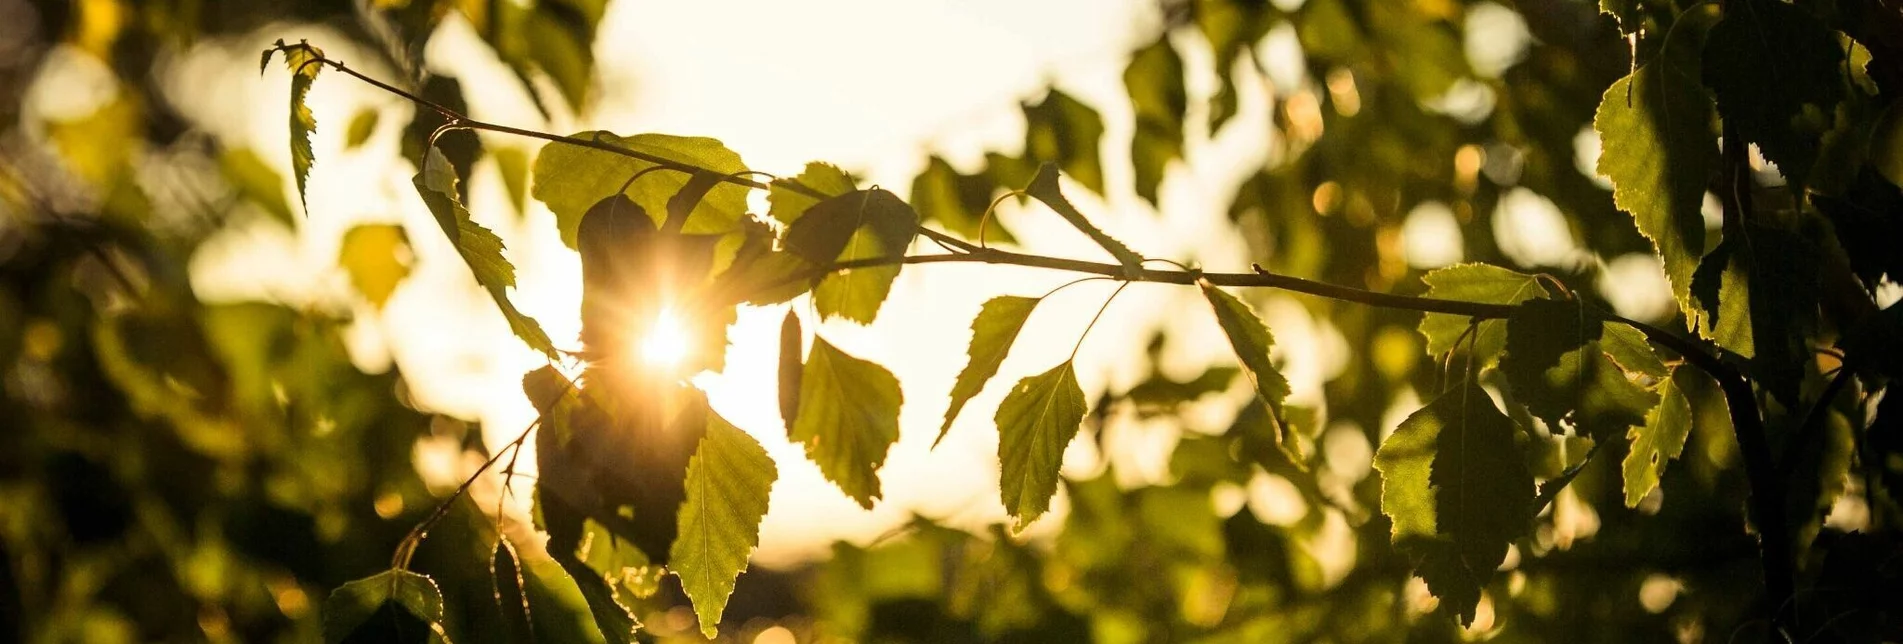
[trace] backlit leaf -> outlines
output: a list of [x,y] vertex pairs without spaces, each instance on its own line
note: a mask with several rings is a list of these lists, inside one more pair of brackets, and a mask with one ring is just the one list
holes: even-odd
[[[661,226],[668,212],[667,203],[691,179],[689,174],[669,169],[652,170],[656,164],[621,154],[568,143],[552,142],[543,147],[533,163],[531,195],[546,204],[556,217],[564,244],[576,249],[579,224],[586,210],[626,185],[625,193]],[[695,166],[723,175],[742,172],[746,168],[738,155],[712,138],[646,134],[623,137],[604,131],[580,132],[571,137]],[[696,207],[679,232],[686,234],[724,234],[736,230],[747,211],[747,188],[727,183],[714,187]],[[640,178],[629,184],[629,179],[644,171]]]
[[445,157],[434,149],[429,152],[423,171],[413,178],[413,183],[446,235],[470,268],[477,281],[492,297],[515,335],[530,347],[553,359],[559,359],[559,355],[548,336],[534,319],[519,311],[508,298],[506,291],[515,285],[514,267],[503,256],[503,242],[493,232],[473,221],[470,214],[458,198],[458,179]]
[[314,115],[305,102],[308,93],[323,65],[316,61],[323,56],[322,51],[305,43],[287,48],[280,39],[277,44],[284,50],[286,66],[292,71],[289,124],[293,173],[299,191],[300,201],[308,217],[307,182],[314,159],[311,137],[317,125]]
[[996,415],[996,423],[1000,433],[998,452],[1001,468],[1001,493],[1004,506],[1014,520],[1014,527],[1020,531],[1048,510],[1051,497],[1055,494],[1063,453],[1080,428],[1086,409],[1083,392],[1077,382],[1072,363],[1068,360],[1048,371],[1021,380],[1001,402]]
[[[810,208],[824,199],[852,192],[856,189],[855,183],[851,177],[835,165],[821,162],[812,162],[807,164],[803,172],[795,178],[774,180],[770,185],[767,198],[770,205],[769,215],[784,224],[791,225],[796,221]],[[806,190],[820,195],[808,194]]]
[[[1421,278],[1429,287],[1423,295],[1431,298],[1504,305],[1516,304],[1538,297],[1546,297],[1548,293],[1535,276],[1488,264],[1469,263],[1450,266],[1430,271]],[[1469,318],[1453,314],[1429,313],[1423,317],[1419,330],[1426,339],[1426,350],[1431,355],[1438,356],[1457,348],[1456,343],[1466,334],[1470,323]],[[1495,361],[1504,348],[1506,340],[1505,320],[1483,320],[1469,339],[1473,354],[1487,365]]]
[[899,436],[898,417],[903,398],[896,378],[882,366],[844,353],[820,337],[815,336],[802,376],[799,413],[791,438],[804,444],[808,457],[818,465],[823,475],[867,510],[882,496],[878,473],[890,448]]
[[1135,189],[1138,195],[1153,205],[1158,205],[1158,189],[1169,161],[1179,158],[1182,154],[1183,122],[1187,101],[1182,60],[1165,36],[1136,53],[1123,74],[1123,80],[1135,109],[1136,127],[1132,146],[1132,160],[1135,172]]
[[[783,241],[787,249],[820,266],[841,262],[903,256],[917,230],[917,214],[894,194],[880,188],[851,192],[830,198],[813,205],[787,228]],[[814,291],[814,304],[823,317],[841,316],[862,324],[872,323],[900,269],[898,264],[843,269],[825,277]]]
[[927,165],[913,181],[910,194],[910,202],[924,221],[936,222],[947,230],[972,240],[979,240],[981,225],[986,243],[1011,243],[1016,240],[995,216],[988,221],[981,221],[999,185],[989,173],[966,175],[960,173],[942,158],[933,155]]
[[782,323],[778,360],[778,398],[782,419],[790,437],[798,417],[799,399],[801,395],[804,366],[803,334],[800,321],[795,311],[789,309]]
[[1657,486],[1669,461],[1678,458],[1690,433],[1692,422],[1692,411],[1688,398],[1676,381],[1680,378],[1697,376],[1689,372],[1675,371],[1659,388],[1661,403],[1647,414],[1643,425],[1631,429],[1628,433],[1631,443],[1631,448],[1622,464],[1625,503],[1627,507],[1635,507]]
[[1025,190],[1033,197],[1044,203],[1073,226],[1084,233],[1113,256],[1123,267],[1126,275],[1133,275],[1141,269],[1142,257],[1092,224],[1061,192],[1057,166],[1046,162],[1038,168],[1037,173]]
[[366,108],[361,110],[353,116],[346,130],[345,144],[347,148],[354,149],[365,143],[374,132],[379,121],[380,111]]
[[1715,5],[1705,5],[1686,11],[1674,27],[1664,55],[1645,64],[1605,91],[1593,123],[1603,145],[1596,170],[1613,181],[1615,205],[1632,215],[1640,232],[1650,240],[1662,263],[1676,301],[1689,318],[1696,320],[1699,315],[1689,296],[1692,277],[1706,246],[1702,207],[1707,185],[1719,161],[1714,129],[1712,101],[1699,82],[1698,47],[1715,16]]
[[1644,424],[1646,413],[1658,403],[1658,396],[1628,379],[1624,371],[1606,355],[1600,344],[1606,327],[1603,317],[1573,301],[1539,300],[1523,303],[1509,319],[1505,354],[1499,365],[1517,401],[1526,405],[1527,410],[1558,431],[1567,420],[1578,434],[1605,441],[1624,435],[1627,427]]
[[370,577],[349,582],[333,591],[323,606],[324,637],[327,644],[337,644],[347,641],[411,642],[448,642],[441,623],[443,619],[443,598],[435,583],[428,577],[405,570],[391,569]]
[[411,268],[409,262],[411,251],[407,235],[401,226],[385,224],[365,224],[354,227],[345,233],[340,245],[338,264],[344,268],[354,288],[376,308],[381,309],[403,279],[409,275]]
[[1031,161],[1057,164],[1066,175],[1093,192],[1103,194],[1104,188],[1099,149],[1104,130],[1102,118],[1094,109],[1063,92],[1052,89],[1041,103],[1023,105],[1027,123],[1025,155]]
[[1470,381],[1446,392],[1406,419],[1382,445],[1375,457],[1375,467],[1383,474],[1382,511],[1392,519],[1394,542],[1421,557],[1418,573],[1448,611],[1465,624],[1472,621],[1481,589],[1504,559],[1508,544],[1529,529],[1533,511],[1534,485],[1514,438],[1520,432],[1484,391]]
[[1019,332],[1040,300],[1036,298],[1016,296],[999,296],[986,302],[972,322],[972,335],[968,349],[968,363],[958,375],[950,393],[950,403],[934,446],[944,438],[958,414],[969,400],[980,392],[988,380],[995,375]]
[[1307,461],[1308,455],[1299,435],[1289,431],[1283,419],[1283,403],[1290,392],[1290,384],[1270,360],[1270,351],[1274,343],[1273,336],[1246,303],[1204,280],[1199,280],[1199,286],[1214,310],[1217,320],[1254,384],[1257,396],[1269,409],[1277,431],[1277,445],[1291,461],[1299,467]]
[[716,414],[709,413],[707,432],[687,470],[687,497],[679,513],[679,535],[671,548],[670,565],[694,606],[703,635],[712,639],[738,575],[746,569],[748,560],[759,539],[759,523],[768,510],[769,495],[778,472],[774,462],[756,440]]

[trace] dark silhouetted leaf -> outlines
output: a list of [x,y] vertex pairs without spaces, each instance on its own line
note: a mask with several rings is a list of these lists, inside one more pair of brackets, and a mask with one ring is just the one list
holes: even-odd
[[[783,241],[787,249],[821,266],[850,261],[903,256],[917,230],[917,213],[891,193],[880,188],[852,192],[827,199],[813,205],[788,228]],[[813,291],[814,304],[823,317],[841,316],[862,324],[873,322],[900,269],[898,264],[847,269],[828,275]]]
[[961,174],[942,158],[934,156],[929,159],[927,166],[913,181],[910,194],[910,202],[925,221],[934,221],[948,230],[969,239],[979,240],[982,227],[984,241],[988,243],[1013,243],[1015,239],[994,216],[989,222],[980,222],[1000,185],[987,173],[968,175]]
[[783,320],[780,337],[778,360],[778,400],[783,421],[790,439],[798,416],[804,366],[804,355],[803,334],[800,321],[796,313],[789,309]]
[[1037,173],[1025,190],[1033,197],[1044,203],[1078,230],[1084,233],[1113,256],[1123,267],[1126,275],[1134,275],[1141,270],[1142,257],[1092,224],[1062,193],[1060,188],[1057,165],[1046,163],[1039,167]]
[[1724,18],[1711,31],[1704,47],[1703,80],[1711,89],[1723,119],[1748,140],[1757,144],[1763,153],[1795,185],[1804,186],[1818,155],[1819,137],[1830,128],[1836,106],[1844,97],[1844,53],[1833,31],[1814,17],[1809,9],[1778,0],[1742,0],[1725,4]]
[[1605,354],[1600,342],[1606,327],[1604,318],[1573,301],[1536,300],[1521,304],[1508,321],[1506,352],[1499,365],[1517,401],[1557,431],[1564,419],[1579,433],[1600,442],[1623,436],[1627,427],[1645,423],[1645,414],[1657,404],[1658,396],[1628,379],[1624,371]]
[[[1104,186],[1099,150],[1104,128],[1101,116],[1093,109],[1065,93],[1052,89],[1042,103],[1023,105],[1027,126],[1025,153],[1027,160],[1058,165],[1066,175],[1097,194],[1103,194]],[[1004,185],[1018,185],[1013,181]]]
[[350,582],[336,589],[324,603],[324,631],[326,644],[340,644],[344,642],[448,642],[442,630],[443,598],[434,581],[427,577],[405,570],[391,569],[370,577]]

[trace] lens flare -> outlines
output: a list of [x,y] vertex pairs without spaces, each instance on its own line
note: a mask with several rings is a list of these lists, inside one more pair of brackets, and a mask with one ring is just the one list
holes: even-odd
[[669,306],[661,310],[647,330],[640,347],[641,359],[650,367],[671,370],[681,365],[688,356],[692,339],[680,316]]

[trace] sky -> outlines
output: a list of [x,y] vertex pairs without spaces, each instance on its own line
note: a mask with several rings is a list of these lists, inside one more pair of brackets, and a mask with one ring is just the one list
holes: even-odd
[[[1100,109],[1108,129],[1103,149],[1108,198],[1069,190],[1092,221],[1142,254],[1197,263],[1210,270],[1247,270],[1248,250],[1227,222],[1225,195],[1263,162],[1270,143],[1268,96],[1309,84],[1290,30],[1279,30],[1260,46],[1269,73],[1241,77],[1241,115],[1211,141],[1199,101],[1214,89],[1205,49],[1187,33],[1179,44],[1191,72],[1187,161],[1171,164],[1162,192],[1161,216],[1131,191],[1126,143],[1132,127],[1119,76],[1130,52],[1152,40],[1159,26],[1153,3],[1139,0],[876,2],[612,2],[597,39],[597,100],[586,113],[542,121],[514,79],[467,25],[454,17],[435,34],[425,56],[429,68],[460,77],[477,119],[557,132],[599,129],[717,137],[755,168],[789,177],[813,159],[832,162],[903,195],[930,153],[974,171],[987,149],[1015,153],[1024,136],[1018,101],[1036,99],[1050,81]],[[490,446],[512,440],[536,415],[519,391],[520,376],[543,362],[514,339],[413,192],[398,140],[412,106],[331,72],[318,80],[308,100],[319,121],[307,216],[294,232],[263,222],[225,232],[192,258],[193,286],[207,302],[261,299],[351,312],[352,359],[367,370],[403,369],[419,406],[482,422]],[[849,353],[887,366],[902,382],[901,437],[885,461],[883,502],[866,512],[833,487],[785,436],[775,401],[778,326],[787,306],[744,309],[731,329],[726,371],[696,378],[717,412],[759,439],[780,466],[756,562],[786,566],[825,552],[835,538],[866,542],[919,514],[969,529],[1001,521],[993,413],[1009,384],[1063,361],[1115,284],[1096,282],[1065,289],[1041,305],[989,387],[966,407],[943,444],[932,450],[953,377],[964,366],[970,321],[983,301],[997,295],[1039,295],[1075,276],[1023,268],[945,264],[906,268],[874,325],[819,323],[801,299],[806,325]],[[331,31],[281,24],[247,39],[205,44],[165,64],[177,101],[199,126],[229,141],[246,142],[289,176],[285,126],[286,74],[256,74],[257,51],[276,38],[307,39],[371,76],[395,77]],[[1078,378],[1088,395],[1132,386],[1146,374],[1141,347],[1158,328],[1170,332],[1160,368],[1179,380],[1235,359],[1216,326],[1195,289],[1137,284],[1117,296],[1076,354]],[[504,236],[520,282],[511,299],[570,348],[579,331],[579,262],[558,239],[552,216],[532,199],[525,217],[513,213],[493,161],[484,161],[470,179],[473,216]],[[1167,481],[1167,457],[1181,431],[1220,432],[1250,393],[1242,384],[1191,407],[1181,422],[1118,422],[1103,455],[1086,439],[1065,453],[1065,474],[1089,477],[1111,461],[1126,485]],[[1322,383],[1344,364],[1348,350],[1338,334],[1287,297],[1269,297],[1256,306],[1279,340],[1275,355],[1294,386],[1293,404],[1319,405]],[[356,299],[335,260],[341,233],[359,223],[403,223],[414,246],[414,271],[381,312]],[[1550,200],[1509,192],[1502,242],[1508,255],[1546,261],[1579,254]],[[1032,253],[1101,260],[1101,250],[1045,209],[1008,202],[997,213]],[[1407,228],[1410,263],[1427,268],[1459,261],[1460,233],[1446,207],[1428,204],[1410,214]],[[1480,69],[1505,69],[1525,45],[1524,26],[1496,11],[1476,11],[1481,27],[1509,35],[1469,53]],[[1285,488],[1266,478],[1211,499],[1226,513],[1246,506],[1263,517],[1292,516]],[[1329,468],[1352,479],[1367,476],[1372,448],[1355,428],[1322,437]],[[448,445],[424,445],[416,456],[429,475],[453,485],[468,466]],[[351,116],[368,107],[381,113],[378,130],[364,147],[345,151],[341,132]],[[1656,260],[1617,258],[1623,280],[1657,276]],[[1032,538],[1055,531],[1066,504],[1060,494],[1053,512],[1028,529]],[[535,152],[535,142],[485,134],[484,145]],[[1658,307],[1656,291],[1629,306]]]

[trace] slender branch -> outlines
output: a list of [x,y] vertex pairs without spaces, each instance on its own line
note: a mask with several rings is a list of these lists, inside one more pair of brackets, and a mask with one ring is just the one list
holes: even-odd
[[[1785,495],[1751,384],[1740,372],[1705,352],[1681,352],[1688,361],[1711,374],[1718,382],[1725,397],[1740,450],[1750,491],[1750,515],[1759,535],[1760,559],[1773,625],[1783,625],[1783,608],[1794,595],[1793,552],[1785,514]],[[1726,119],[1723,126],[1721,200],[1724,213],[1723,231],[1733,244],[1748,244],[1745,220],[1751,213],[1750,191],[1752,180],[1745,140],[1731,121]]]
[[[1122,265],[1023,254],[982,247],[921,226],[919,234],[962,251],[949,254],[876,258],[844,262],[817,269],[787,282],[810,280],[843,270],[870,266],[961,262],[1011,265],[1094,274],[1125,281],[1189,285],[1202,278],[1221,286],[1271,288],[1377,307],[1466,316],[1478,320],[1508,318],[1517,306],[1407,296],[1356,289],[1272,273],[1255,265],[1251,273],[1205,273],[1194,271],[1142,269],[1128,273]],[[1783,494],[1750,380],[1725,358],[1732,356],[1721,348],[1713,348],[1656,327],[1617,316],[1608,319],[1631,326],[1656,343],[1683,356],[1687,362],[1711,375],[1721,386],[1743,457],[1751,495],[1752,516],[1760,537],[1760,555],[1767,592],[1774,606],[1784,606],[1793,594],[1790,537],[1785,531]],[[592,139],[558,135],[472,119],[456,111],[350,69],[304,45],[288,45],[276,49],[304,48],[319,62],[376,87],[438,112],[456,126],[584,147],[690,173],[712,171],[694,165]],[[1727,189],[1722,191],[1727,227],[1742,228],[1742,217],[1749,212],[1749,171],[1742,140],[1731,124],[1725,126],[1723,151]],[[767,189],[772,186],[737,174],[722,176],[724,182],[756,189]],[[783,181],[772,184],[815,198],[829,197],[795,182]]]

